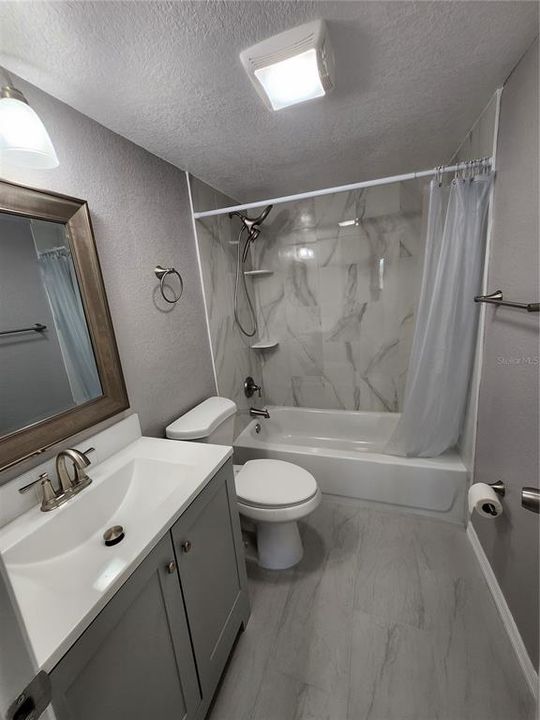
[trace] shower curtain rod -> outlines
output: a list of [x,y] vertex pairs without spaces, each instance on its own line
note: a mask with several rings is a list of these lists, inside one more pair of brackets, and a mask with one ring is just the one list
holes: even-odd
[[487,166],[492,166],[492,158],[488,157],[475,160],[462,162],[454,165],[413,172],[371,180],[286,196],[253,202],[207,211],[193,213],[193,218],[198,219],[225,214],[230,212],[246,210],[263,206],[280,204],[332,194],[390,184],[398,182],[433,176],[442,173],[450,173],[458,171],[482,162]]

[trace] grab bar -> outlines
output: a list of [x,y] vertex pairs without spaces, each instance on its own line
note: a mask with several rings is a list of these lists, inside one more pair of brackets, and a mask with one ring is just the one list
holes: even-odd
[[24,328],[0,331],[0,336],[11,334],[14,334],[26,332],[35,332],[40,333],[47,329],[46,325],[37,322],[34,326]]
[[504,300],[503,293],[500,289],[490,294],[477,296],[474,297],[474,302],[478,303],[480,302],[523,309],[527,310],[529,312],[540,312],[540,303],[522,303]]
[[523,487],[521,494],[521,504],[523,508],[538,514],[540,513],[540,489],[533,487]]

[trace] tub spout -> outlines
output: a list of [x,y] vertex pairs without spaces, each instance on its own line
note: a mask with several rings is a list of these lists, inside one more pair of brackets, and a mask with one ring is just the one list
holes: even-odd
[[270,416],[270,415],[267,409],[261,409],[253,408],[254,407],[250,408],[249,413],[251,417],[263,417],[269,420]]

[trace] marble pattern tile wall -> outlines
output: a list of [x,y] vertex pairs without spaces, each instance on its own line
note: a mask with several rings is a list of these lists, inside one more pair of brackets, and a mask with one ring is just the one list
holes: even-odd
[[[274,274],[253,279],[261,339],[279,340],[279,347],[259,354],[267,404],[354,410],[400,411],[402,403],[420,285],[423,254],[422,211],[422,186],[417,181],[322,197],[274,207],[252,251],[252,266],[272,270]],[[354,220],[354,224],[339,226],[345,220]]]
[[[237,247],[235,243],[239,226],[238,220],[230,220],[226,214],[196,221],[196,226],[210,334],[219,394],[235,401],[239,409],[236,432],[240,432],[250,419],[248,412],[252,402],[246,398],[243,392],[244,379],[250,374],[258,383],[263,378],[258,355],[250,349],[250,344],[257,340],[247,338],[241,333],[234,320],[233,305]],[[233,205],[236,201],[222,194],[196,178],[190,177],[194,209],[210,209]],[[245,310],[245,304],[242,298],[240,306],[241,312]]]

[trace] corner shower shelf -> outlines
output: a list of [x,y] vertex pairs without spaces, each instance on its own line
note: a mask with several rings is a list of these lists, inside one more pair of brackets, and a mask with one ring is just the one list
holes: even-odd
[[244,271],[244,275],[247,276],[255,277],[268,276],[273,274],[273,270],[265,269],[254,269],[256,270],[252,270]]
[[254,350],[268,350],[277,347],[280,343],[276,340],[268,340],[266,341],[261,341],[254,344],[249,347]]

